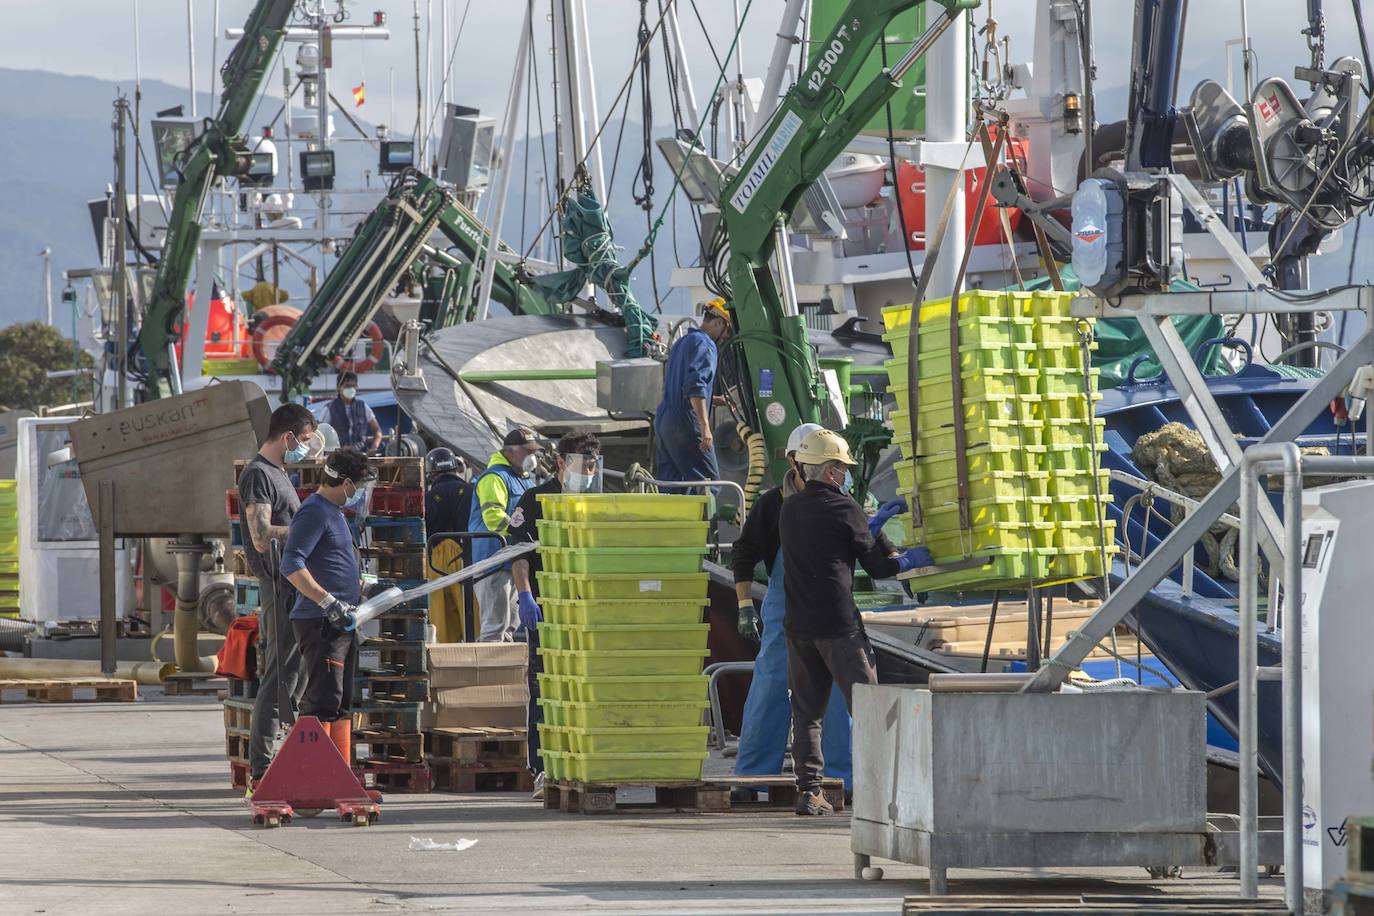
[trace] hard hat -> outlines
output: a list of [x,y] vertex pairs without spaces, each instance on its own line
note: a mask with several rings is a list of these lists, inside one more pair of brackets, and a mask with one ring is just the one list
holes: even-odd
[[785,454],[789,456],[798,451],[803,440],[810,434],[823,428],[820,424],[814,423],[805,423],[796,427],[790,434],[786,443]]
[[703,319],[710,317],[715,317],[730,322],[730,317],[726,307],[726,300],[720,297],[716,297],[708,302],[703,307]]
[[798,462],[805,465],[817,465],[832,461],[838,461],[850,466],[858,465],[851,454],[848,444],[839,434],[827,429],[821,429],[810,433],[804,438],[797,450],[796,457]]
[[434,477],[444,474],[457,472],[459,468],[459,460],[453,451],[446,447],[437,447],[428,452],[425,459],[426,470],[427,476]]

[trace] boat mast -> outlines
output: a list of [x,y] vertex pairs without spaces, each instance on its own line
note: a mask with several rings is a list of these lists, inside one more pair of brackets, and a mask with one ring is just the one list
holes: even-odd
[[[951,151],[957,147],[961,156],[965,146],[969,115],[965,86],[967,81],[967,14],[961,14],[955,17],[945,32],[934,44],[927,57],[927,88],[925,110],[925,138],[927,142],[949,144]],[[925,161],[925,224],[928,234],[936,231],[947,198],[955,187],[944,247],[934,266],[928,292],[929,297],[950,296],[965,251],[966,231],[964,176],[961,169]],[[928,255],[932,238],[928,235],[926,251]]]

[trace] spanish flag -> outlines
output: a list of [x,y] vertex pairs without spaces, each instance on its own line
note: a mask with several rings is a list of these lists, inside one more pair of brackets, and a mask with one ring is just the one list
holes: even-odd
[[365,101],[365,81],[352,89],[352,93],[355,100],[355,107],[361,107]]

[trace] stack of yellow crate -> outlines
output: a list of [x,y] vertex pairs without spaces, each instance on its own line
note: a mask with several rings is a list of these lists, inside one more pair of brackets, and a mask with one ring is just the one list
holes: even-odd
[[16,482],[12,480],[0,480],[0,617],[15,618],[19,617],[19,523]]
[[541,754],[548,778],[563,782],[602,783],[662,782],[700,779],[706,754],[707,729],[701,725],[708,679],[702,674],[709,628],[703,621],[708,585],[702,565],[707,548],[707,497],[654,494],[541,495],[542,517],[538,524],[542,571],[537,575],[544,618],[538,629],[544,671],[538,682],[545,721],[540,727]]
[[910,497],[915,482],[919,489],[924,526],[914,527],[911,514],[902,516],[908,543],[926,545],[939,566],[978,557],[984,564],[921,578],[922,590],[1019,587],[1100,576],[1107,557],[1113,552],[1114,524],[1105,519],[1109,480],[1100,467],[1099,453],[1105,450],[1103,421],[1093,419],[1097,372],[1086,363],[1092,325],[1069,314],[1072,293],[971,291],[959,303],[959,366],[969,494],[969,525],[960,524],[948,298],[922,304],[918,329],[918,441],[913,447],[909,415],[908,340],[911,306],[884,309],[885,337],[896,356],[886,364],[897,409],[890,419],[903,459],[897,466],[900,494]]

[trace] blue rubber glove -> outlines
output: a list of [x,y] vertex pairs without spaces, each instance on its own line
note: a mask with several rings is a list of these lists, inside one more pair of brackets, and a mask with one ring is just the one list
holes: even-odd
[[907,505],[905,500],[900,497],[882,504],[877,512],[868,522],[868,526],[871,536],[876,537],[888,520],[907,511]]
[[899,572],[906,572],[912,569],[934,565],[933,557],[926,547],[920,546],[910,548],[897,557]]
[[532,593],[528,591],[517,592],[517,601],[519,620],[525,629],[532,631],[536,628],[537,623],[543,619],[542,612],[538,604],[533,597]]

